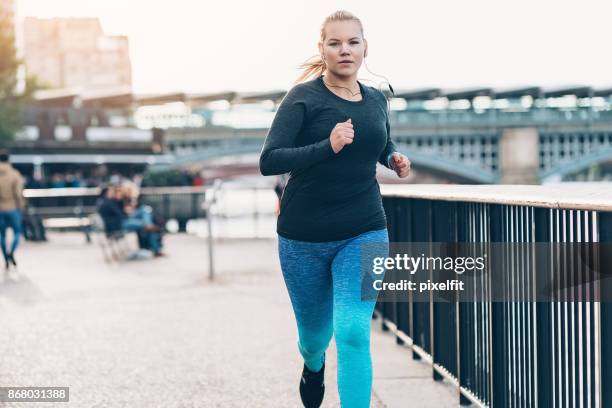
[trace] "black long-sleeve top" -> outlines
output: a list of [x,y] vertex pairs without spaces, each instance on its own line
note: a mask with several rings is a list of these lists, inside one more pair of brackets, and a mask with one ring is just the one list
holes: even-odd
[[[391,168],[389,160],[396,147],[390,137],[386,97],[374,88],[359,83],[362,96],[362,101],[349,101],[336,95],[325,86],[322,76],[313,80],[297,85],[290,90],[280,104],[261,151],[259,166],[261,173],[265,176],[290,173],[290,177],[284,190],[280,205],[280,212],[277,222],[277,234],[290,239],[312,242],[323,242],[347,239],[368,231],[386,228],[386,219],[376,175],[376,162]],[[337,123],[346,122],[349,117],[352,121],[354,132],[354,143],[346,145],[336,154],[331,147],[330,134]]]

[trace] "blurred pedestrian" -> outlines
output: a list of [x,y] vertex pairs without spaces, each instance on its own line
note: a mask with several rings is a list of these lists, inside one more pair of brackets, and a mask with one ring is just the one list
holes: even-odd
[[[17,263],[15,257],[15,252],[19,245],[22,228],[22,215],[21,211],[24,206],[23,189],[24,180],[19,172],[13,168],[9,161],[9,155],[8,151],[4,149],[0,149],[0,244],[5,263],[6,270],[12,265],[16,267]],[[10,227],[13,233],[13,239],[11,245],[7,245],[7,229]]]

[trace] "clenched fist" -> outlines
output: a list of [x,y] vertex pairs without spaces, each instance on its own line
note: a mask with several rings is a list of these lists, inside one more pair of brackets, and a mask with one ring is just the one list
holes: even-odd
[[391,159],[391,164],[394,170],[401,179],[407,177],[410,171],[411,162],[406,156],[398,152],[394,152]]
[[330,135],[330,139],[332,148],[335,154],[339,153],[343,149],[345,145],[352,143],[354,138],[354,132],[352,123],[350,118],[345,122],[337,123],[333,129]]

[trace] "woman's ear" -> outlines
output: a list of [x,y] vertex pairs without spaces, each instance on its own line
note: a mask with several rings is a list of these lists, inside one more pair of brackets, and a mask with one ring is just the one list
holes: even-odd
[[367,57],[368,50],[368,46],[367,41],[364,37],[364,47],[365,45],[364,54],[364,58]]

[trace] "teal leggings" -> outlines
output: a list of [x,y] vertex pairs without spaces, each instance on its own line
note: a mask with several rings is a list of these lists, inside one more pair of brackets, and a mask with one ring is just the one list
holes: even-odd
[[[380,230],[370,231],[345,240],[317,243],[293,240],[279,236],[279,254],[281,267],[296,319],[298,332],[298,349],[310,371],[320,371],[324,360],[324,355],[333,334],[336,340],[338,367],[338,388],[342,408],[366,408],[370,406],[372,379],[372,367],[370,351],[370,326],[376,297],[372,296],[367,273],[371,276],[372,256],[388,257],[389,243],[387,228]],[[362,300],[362,284],[366,291],[366,300]]]

